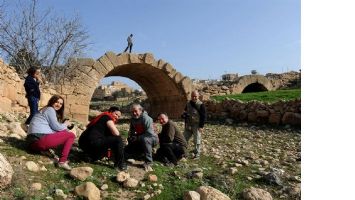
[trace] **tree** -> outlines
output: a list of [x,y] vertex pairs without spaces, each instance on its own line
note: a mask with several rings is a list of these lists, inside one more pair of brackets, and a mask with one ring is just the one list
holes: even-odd
[[37,0],[31,0],[30,3],[19,7],[14,11],[7,9],[4,3],[0,5],[0,52],[11,65],[15,67],[19,75],[23,75],[31,65],[39,66],[47,69],[43,71],[50,71],[51,68],[65,65],[70,57],[76,57],[81,56],[83,52],[90,44],[88,40],[89,37],[78,16],[69,19],[54,15],[50,8],[42,12],[38,11]]
[[251,70],[251,74],[254,75],[258,74],[257,70]]

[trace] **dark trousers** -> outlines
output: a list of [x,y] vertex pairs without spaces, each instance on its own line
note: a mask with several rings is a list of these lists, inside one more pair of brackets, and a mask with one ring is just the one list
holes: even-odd
[[146,137],[140,136],[134,141],[129,141],[128,145],[125,148],[125,158],[138,158],[142,155],[144,155],[144,159],[146,163],[151,163],[153,162],[152,151],[153,147],[157,144],[158,140],[157,137]]
[[129,47],[129,52],[130,54],[132,49],[133,43],[129,43],[124,51],[125,53],[128,49]]
[[39,99],[35,97],[31,96],[29,96],[28,99],[28,104],[30,108],[30,114],[25,123],[26,124],[30,124],[31,120],[36,113],[38,113],[38,105]]
[[121,136],[117,136],[111,135],[113,136],[108,136],[96,138],[95,140],[90,140],[86,138],[79,139],[79,146],[92,160],[93,161],[99,160],[106,156],[107,156],[108,149],[111,149],[112,155],[114,159],[115,165],[116,165],[124,161],[124,144],[122,139]]
[[177,165],[178,160],[180,160],[184,154],[184,148],[180,145],[177,143],[162,143],[161,145],[160,143],[160,147],[157,151],[157,158],[162,161],[165,162],[166,158],[167,160],[175,165]]

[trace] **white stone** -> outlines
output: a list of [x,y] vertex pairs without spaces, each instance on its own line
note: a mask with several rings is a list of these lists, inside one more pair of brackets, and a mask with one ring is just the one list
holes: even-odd
[[37,172],[41,169],[39,167],[35,162],[31,161],[27,161],[25,164],[27,168],[29,171]]

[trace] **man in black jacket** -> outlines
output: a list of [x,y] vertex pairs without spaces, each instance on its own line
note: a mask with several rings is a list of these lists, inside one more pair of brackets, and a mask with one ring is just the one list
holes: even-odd
[[30,114],[25,123],[27,125],[29,125],[32,118],[38,111],[38,103],[40,99],[40,93],[39,84],[42,82],[40,76],[40,69],[36,67],[30,67],[27,72],[28,74],[28,76],[26,77],[24,85],[26,93],[26,97],[28,100],[28,104],[30,108]]

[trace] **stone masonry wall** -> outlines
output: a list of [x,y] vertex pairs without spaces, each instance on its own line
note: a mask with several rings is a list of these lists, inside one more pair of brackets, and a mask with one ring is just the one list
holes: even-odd
[[245,87],[252,83],[258,83],[263,85],[268,90],[275,90],[296,87],[300,87],[301,78],[301,74],[299,72],[292,71],[288,72],[279,74],[269,73],[264,76],[260,75],[247,75],[239,77],[232,81],[213,81],[215,82],[198,81],[194,82],[194,88],[198,90],[207,97],[212,96],[221,95],[238,94],[242,92]]
[[225,100],[221,102],[211,101],[205,102],[209,119],[216,120],[226,120],[227,123],[240,122],[248,122],[260,124],[285,125],[301,126],[301,100],[286,101],[281,101],[274,103],[270,104],[254,101],[245,103],[238,100]]
[[[27,102],[27,98],[25,97],[24,80],[19,77],[15,69],[5,63],[0,58],[0,75],[1,73],[0,80],[0,112],[29,112],[28,104]],[[48,101],[52,94],[56,94],[55,90],[51,86],[47,84],[40,86],[41,92],[41,99],[38,106],[42,107],[46,105]]]

